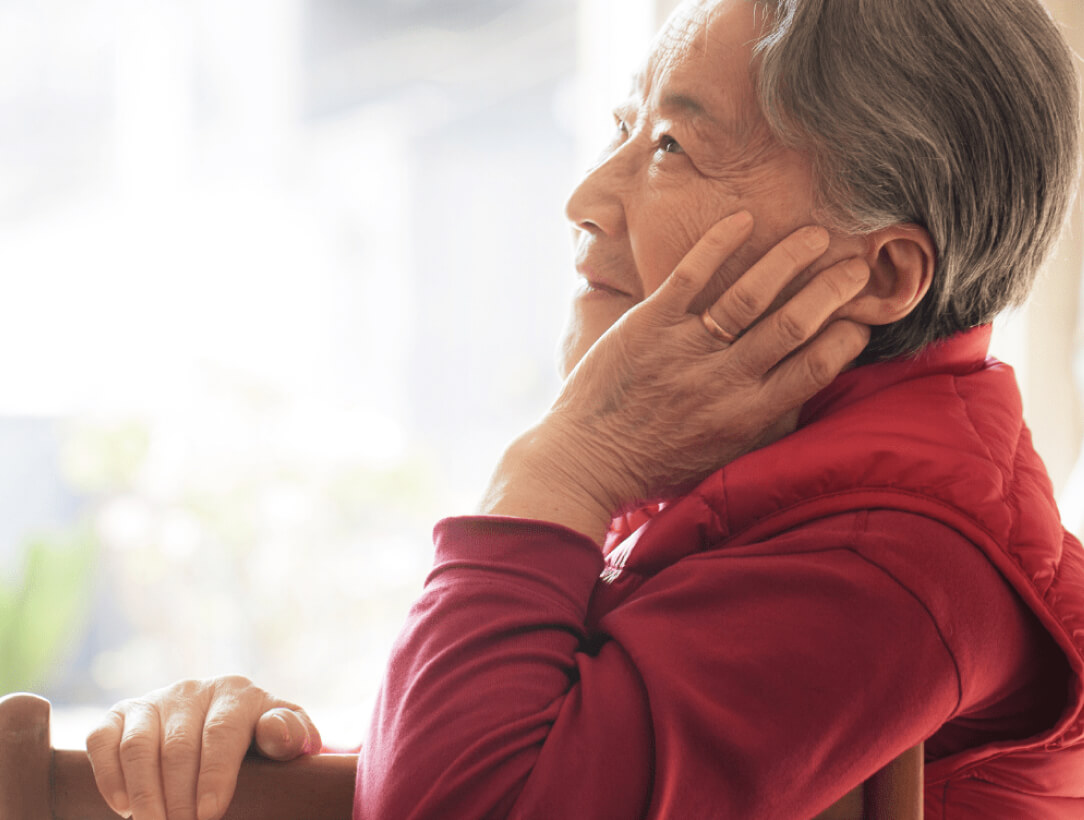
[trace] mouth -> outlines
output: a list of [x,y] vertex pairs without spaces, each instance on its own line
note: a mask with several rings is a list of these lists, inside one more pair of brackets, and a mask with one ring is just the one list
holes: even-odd
[[627,299],[635,299],[633,294],[619,286],[615,281],[592,270],[586,266],[577,266],[577,271],[582,280],[581,291],[581,296],[615,297]]
[[590,280],[586,280],[582,287],[582,295],[587,296],[595,295],[631,299],[631,295],[625,292],[601,283]]

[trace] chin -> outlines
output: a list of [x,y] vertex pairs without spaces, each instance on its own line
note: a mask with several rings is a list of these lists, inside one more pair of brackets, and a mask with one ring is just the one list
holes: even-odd
[[574,303],[559,350],[558,371],[562,379],[567,378],[591,348],[634,304],[627,298],[621,299],[607,298],[581,299]]
[[580,334],[566,334],[560,345],[558,357],[558,374],[562,380],[566,380],[593,344],[597,339],[586,339]]
[[558,372],[562,380],[567,379],[580,362],[609,327],[603,328],[597,332],[582,332],[571,326],[560,344],[558,362]]

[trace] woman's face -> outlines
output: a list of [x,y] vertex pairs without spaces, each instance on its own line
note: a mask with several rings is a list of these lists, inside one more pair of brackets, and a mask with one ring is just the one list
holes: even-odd
[[[562,368],[566,376],[597,339],[628,310],[653,292],[712,224],[743,208],[757,219],[752,239],[718,272],[694,309],[703,309],[773,245],[794,229],[812,222],[813,195],[811,165],[805,155],[780,147],[772,138],[756,104],[750,70],[752,47],[758,28],[753,3],[745,0],[688,3],[679,10],[656,40],[631,96],[616,110],[613,140],[570,197],[566,213],[574,225],[577,269],[583,279],[563,344]],[[817,271],[839,256],[829,253]]]

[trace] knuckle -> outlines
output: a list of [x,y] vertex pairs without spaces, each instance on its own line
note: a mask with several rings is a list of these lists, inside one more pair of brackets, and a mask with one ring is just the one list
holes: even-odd
[[231,674],[220,677],[216,680],[220,683],[235,688],[247,688],[253,686],[253,682],[246,676],[238,674]]
[[169,734],[163,742],[161,752],[163,763],[168,764],[191,760],[199,757],[200,749],[200,739],[195,737],[189,732],[185,730],[177,730]]
[[101,747],[107,744],[109,738],[113,733],[113,727],[109,726],[99,725],[90,731],[86,738],[86,742],[88,749]]
[[227,782],[238,775],[240,768],[239,762],[232,765],[225,759],[217,757],[208,757],[201,762],[200,773],[201,783]]
[[676,268],[671,275],[671,282],[673,287],[681,292],[689,291],[695,288],[697,284],[697,280],[690,269],[686,266],[682,265]]
[[828,292],[830,302],[834,304],[843,304],[852,296],[853,290],[847,272],[841,272],[835,276],[829,277],[822,277],[824,280],[823,286]]
[[822,353],[813,353],[807,357],[806,364],[807,371],[812,382],[819,387],[825,387],[832,382],[835,376],[835,368],[832,361]]
[[731,312],[737,315],[744,325],[756,318],[763,311],[763,305],[755,292],[751,289],[735,284],[728,293],[728,297],[731,302]]
[[216,746],[229,743],[246,734],[245,729],[238,718],[228,714],[208,719],[203,728],[203,736],[202,741],[205,746]]
[[212,679],[209,683],[215,696],[227,695],[235,697],[243,694],[263,692],[246,676],[236,674],[232,674]]
[[778,312],[776,318],[776,328],[780,336],[787,342],[795,345],[805,340],[808,334],[802,320],[791,311],[785,309]]
[[203,689],[204,685],[202,681],[191,679],[185,679],[172,684],[169,688],[169,692],[173,697],[186,698],[194,697]]
[[239,721],[233,712],[226,712],[208,716],[203,729],[205,736],[210,735],[216,735],[236,731],[238,727]]
[[118,707],[122,707],[125,718],[133,714],[148,713],[156,710],[156,706],[152,696],[150,696],[129,699],[118,705]]
[[139,765],[156,760],[158,756],[158,748],[156,743],[149,737],[141,733],[133,733],[124,736],[119,745],[120,758],[126,765]]
[[116,746],[119,739],[118,727],[112,723],[103,723],[89,732],[86,738],[86,748],[91,755],[112,749]]
[[781,261],[789,271],[796,269],[803,266],[803,256],[800,250],[802,240],[799,238],[791,238],[790,241],[786,241],[778,246],[778,253],[781,258]]
[[167,820],[187,820],[196,816],[197,810],[194,795],[193,797],[181,797],[167,798]]
[[157,810],[160,796],[150,784],[138,784],[129,788],[129,798],[135,816],[140,817],[156,818],[160,816]]

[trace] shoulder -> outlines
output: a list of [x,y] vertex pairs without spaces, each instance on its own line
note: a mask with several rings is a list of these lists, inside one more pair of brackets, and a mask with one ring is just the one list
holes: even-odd
[[[870,509],[827,515],[760,539],[723,540],[667,566],[651,566],[652,538],[644,538],[628,568],[645,576],[627,602],[630,612],[619,606],[607,620],[609,629],[634,628],[642,633],[658,628],[661,642],[688,640],[691,646],[713,629],[737,629],[793,647],[807,646],[830,657],[896,657],[903,665],[898,671],[923,665],[951,671],[956,698],[952,714],[1003,690],[1015,679],[1045,630],[982,550],[956,530],[924,515],[892,509]],[[675,632],[673,617],[683,611],[697,628]]]
[[[783,540],[805,541],[819,531],[836,530],[837,537],[844,537],[838,528],[845,525],[851,533],[846,542],[856,555],[891,579],[921,607],[952,658],[961,688],[957,714],[967,714],[977,707],[987,707],[1011,695],[1033,679],[1039,667],[1047,668],[1054,641],[1034,612],[983,549],[952,527],[923,515],[891,509],[875,509],[810,524]],[[902,648],[908,644],[905,636],[896,636]]]

